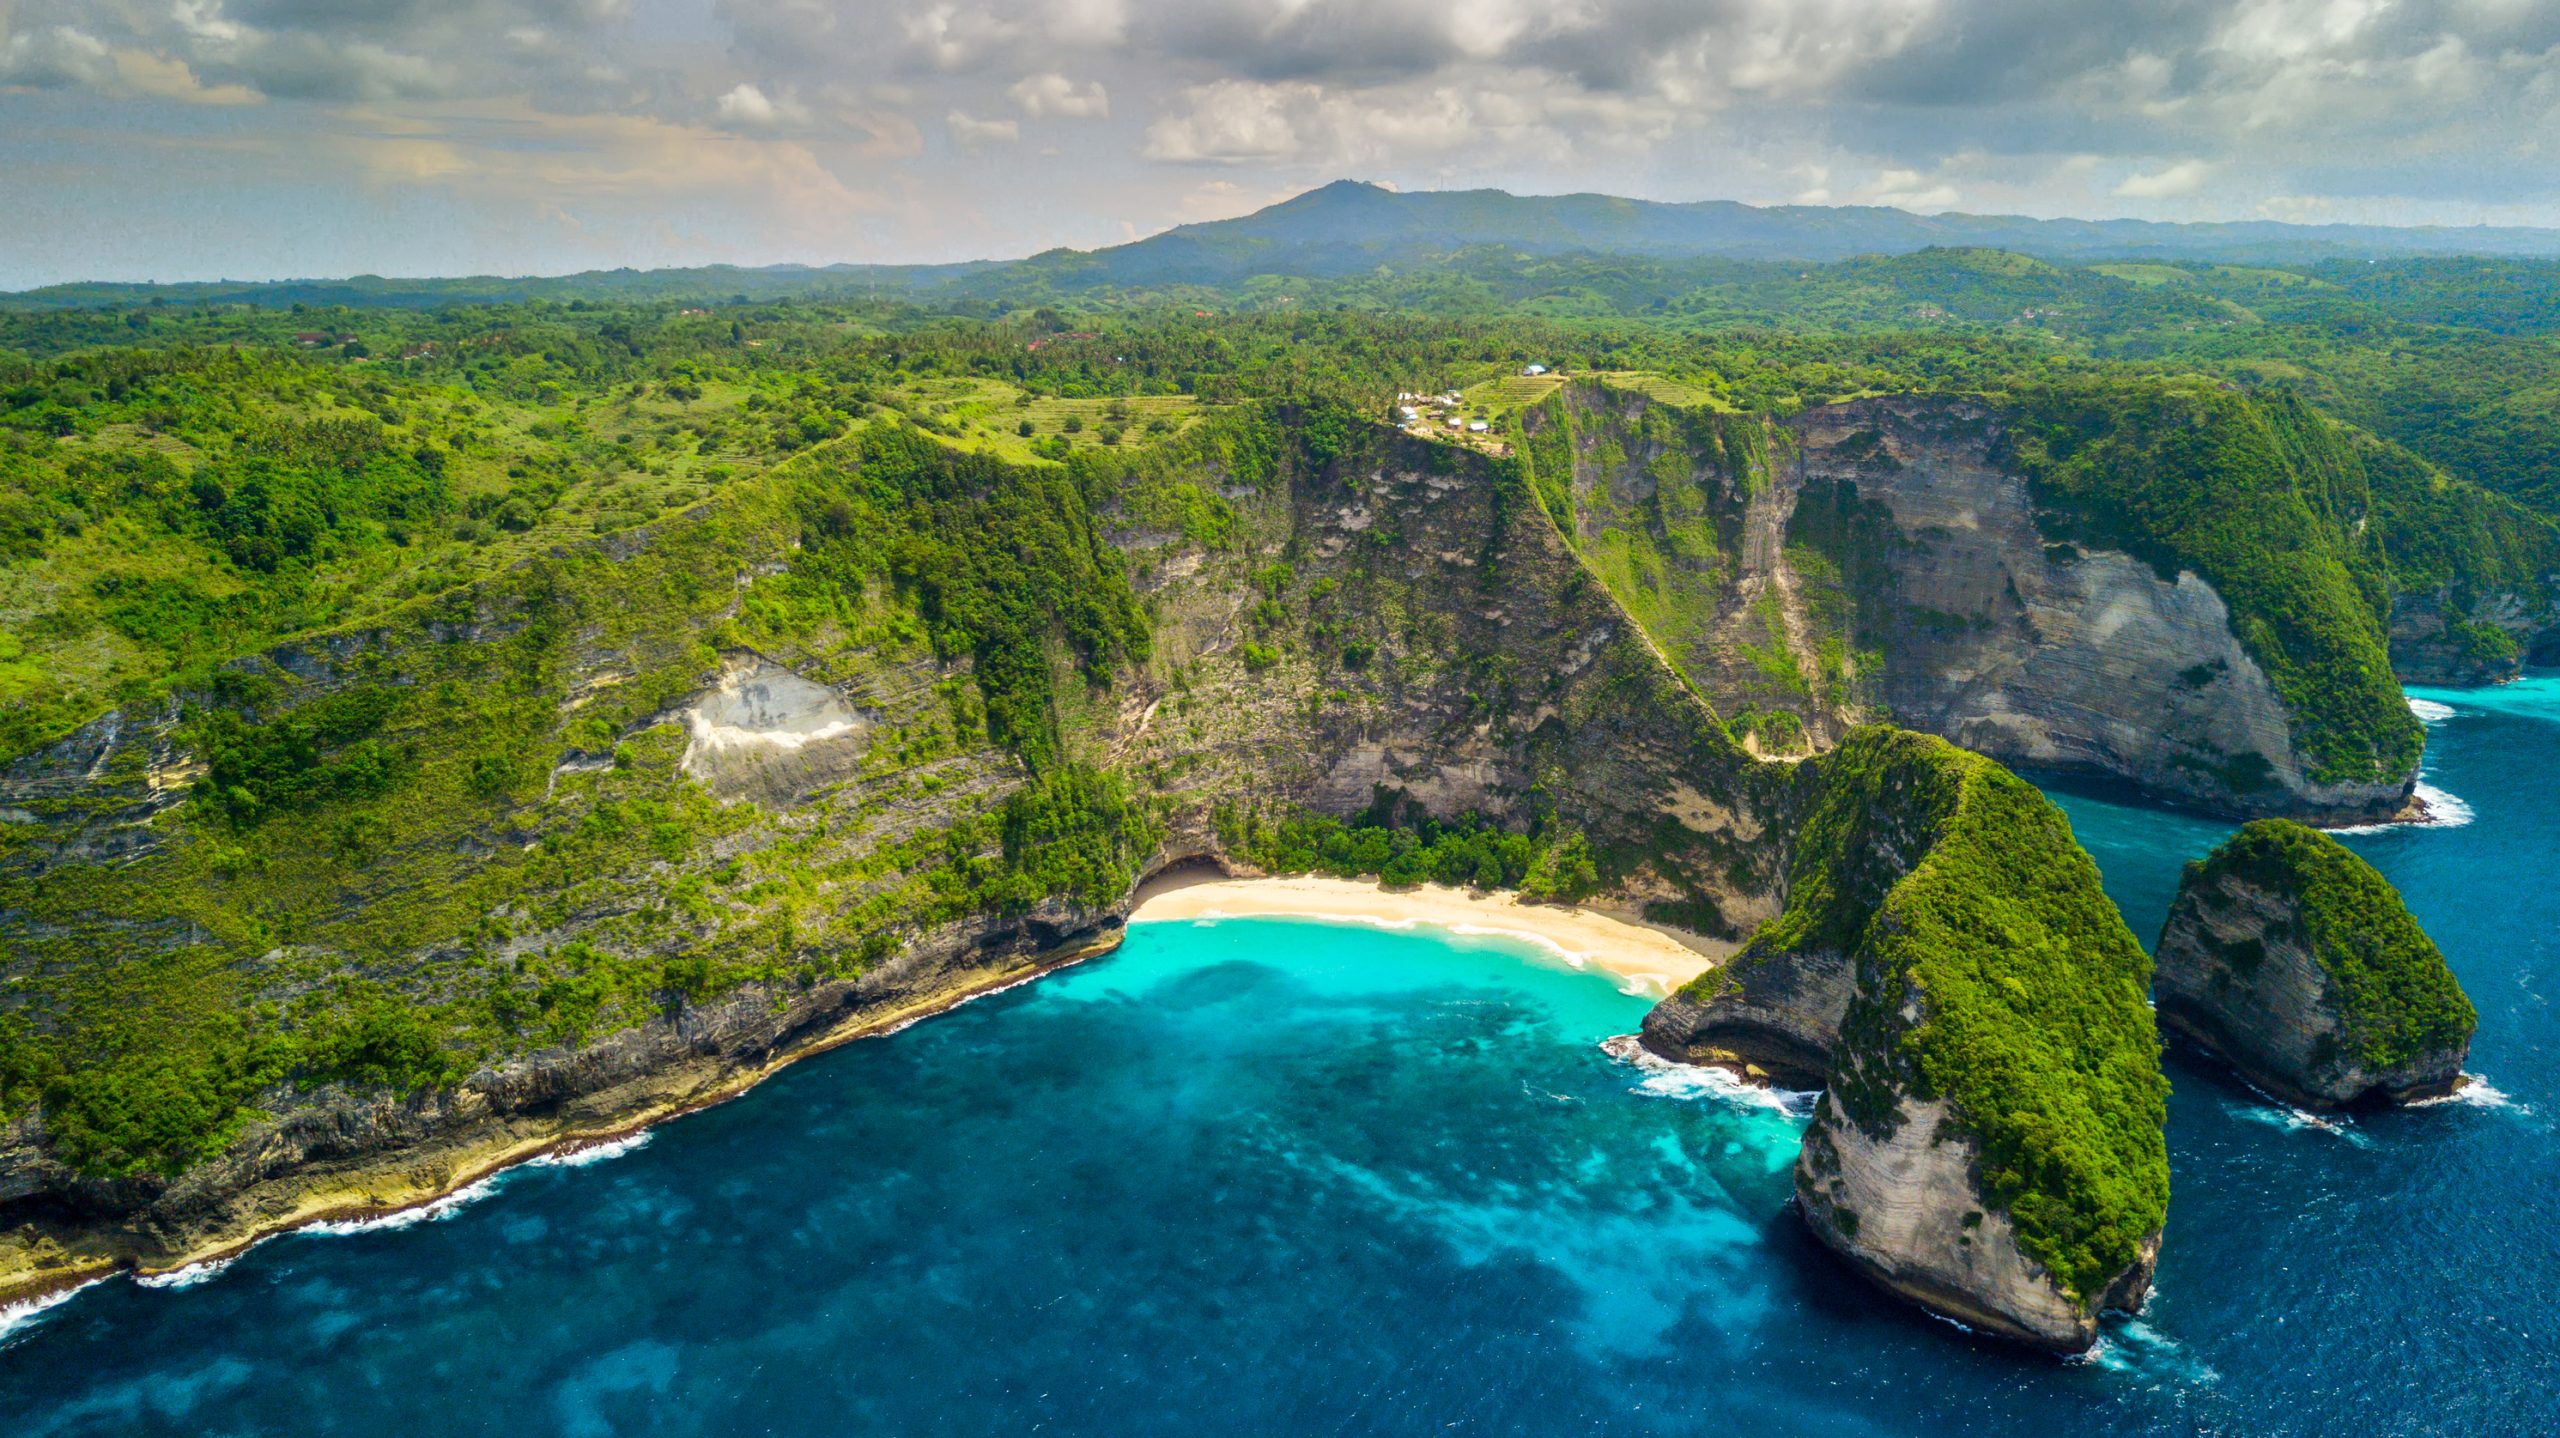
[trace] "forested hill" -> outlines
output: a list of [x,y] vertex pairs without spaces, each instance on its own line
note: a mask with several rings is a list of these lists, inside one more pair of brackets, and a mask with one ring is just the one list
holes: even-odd
[[1944,249],[1997,249],[2065,263],[2116,260],[2282,264],[2440,257],[2560,258],[2560,230],[2513,227],[2399,227],[2259,221],[2188,223],[1913,212],[1877,206],[1755,206],[1727,200],[1669,203],[1599,195],[1521,196],[1498,190],[1401,192],[1344,179],[1237,218],[1185,225],[1130,243],[1089,251],[1058,249],[1021,259],[902,265],[802,264],[595,271],[557,277],[355,278],[59,285],[0,297],[0,308],[53,308],[151,302],[418,307],[537,300],[776,299],[794,295],[885,294],[999,299],[1052,289],[1075,291],[1235,285],[1259,276],[1338,278],[1450,258],[1489,246],[1511,257],[1576,255],[1668,260],[1710,259],[1822,263]]
[[1927,215],[1876,206],[1753,206],[1725,200],[1667,203],[1598,195],[1520,196],[1497,190],[1400,192],[1354,181],[1340,181],[1239,218],[1183,226],[1158,236],[1083,257],[1123,283],[1149,274],[1233,275],[1251,272],[1340,273],[1476,245],[1496,245],[1537,253],[1828,261],[1863,255],[1907,254],[1934,247],[1997,247],[2050,259],[2153,258],[2300,262],[2320,258],[2457,255],[2560,256],[2560,231],[2517,228],[2302,225],[2263,221],[2182,224],[2129,220],[2044,219],[1947,213]]

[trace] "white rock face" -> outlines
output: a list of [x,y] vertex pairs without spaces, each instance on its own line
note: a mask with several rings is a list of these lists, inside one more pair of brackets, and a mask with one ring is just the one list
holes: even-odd
[[2342,1107],[2371,1097],[2401,1102],[2447,1095],[2460,1086],[2469,1041],[2422,1049],[2393,1067],[2371,1067],[2358,1059],[2345,1023],[2346,998],[2312,950],[2308,927],[2295,900],[2233,875],[2216,883],[2185,882],[2156,950],[2155,989],[2160,1023],[2221,1056],[2251,1084],[2288,1102],[2314,1108]]
[[871,720],[837,691],[751,653],[732,657],[719,683],[692,700],[681,713],[689,736],[681,767],[724,797],[783,801],[819,784],[852,774],[866,745]]
[[[1637,422],[1644,401],[1584,397],[1576,493],[1585,548],[1722,714],[1794,713],[1816,749],[1836,742],[1850,725],[1883,715],[2011,764],[2114,778],[2216,813],[2335,822],[2392,819],[2408,805],[2415,773],[2376,782],[2328,784],[2310,778],[2283,699],[2236,634],[2224,596],[2195,572],[2161,574],[2142,558],[2104,546],[2049,539],[2029,483],[2007,451],[1999,412],[1980,401],[1934,395],[1862,399],[1806,409],[1769,438],[1776,461],[1760,485],[1743,486],[1695,447],[1678,451]],[[1712,553],[1702,552],[1701,524],[1712,519]]]
[[[1943,1101],[1901,1103],[1899,1124],[1886,1138],[1873,1138],[1848,1120],[1834,1096],[1826,1094],[1795,1169],[1799,1201],[1815,1234],[1879,1284],[1941,1315],[2036,1346],[2067,1352],[2085,1349],[2095,1336],[2095,1317],[2061,1291],[2042,1266],[2019,1248],[2007,1214],[1986,1207],[1976,1188],[1976,1146],[1953,1129],[1940,1133],[1949,1106]],[[2137,1305],[2150,1275],[2147,1258],[2127,1293],[2114,1296],[2127,1307]]]
[[1861,400],[1809,411],[1797,421],[1802,449],[1794,485],[1840,490],[1889,513],[1895,533],[1890,631],[1864,638],[1884,649],[1881,696],[1901,724],[1934,732],[2007,763],[2112,776],[2221,812],[2386,819],[2404,807],[2412,783],[2330,785],[2313,781],[2292,743],[2288,712],[2269,679],[2234,635],[2223,596],[2191,571],[2167,579],[2130,554],[2045,542],[2026,482],[1996,457],[1997,424],[1989,411],[1966,404],[1907,400]]

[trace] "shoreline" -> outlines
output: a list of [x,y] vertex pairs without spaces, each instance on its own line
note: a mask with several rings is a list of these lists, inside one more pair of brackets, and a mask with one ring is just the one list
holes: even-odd
[[[1117,925],[1073,946],[877,1011],[859,1014],[748,1066],[710,1074],[679,1068],[654,1077],[634,1093],[645,1100],[610,1121],[568,1125],[539,1134],[501,1133],[430,1149],[385,1153],[380,1166],[321,1176],[282,1208],[170,1254],[145,1260],[110,1238],[83,1256],[78,1242],[19,1250],[0,1272],[0,1312],[45,1306],[68,1293],[120,1276],[146,1280],[232,1260],[270,1239],[322,1224],[382,1221],[433,1206],[517,1167],[629,1139],[676,1118],[735,1099],[797,1061],[862,1039],[879,1037],[1120,948],[1127,928]],[[1400,930],[1430,927],[1460,935],[1512,938],[1571,968],[1605,973],[1630,995],[1659,998],[1731,955],[1741,947],[1591,908],[1524,904],[1511,892],[1486,893],[1431,884],[1397,891],[1377,883],[1302,876],[1235,880],[1212,872],[1159,873],[1138,888],[1127,922],[1197,922],[1228,918],[1299,918]]]
[[1524,903],[1511,891],[1490,892],[1431,884],[1391,890],[1378,882],[1310,876],[1230,878],[1205,875],[1172,877],[1141,887],[1129,919],[1130,924],[1258,918],[1289,918],[1358,924],[1390,930],[1441,929],[1460,935],[1502,937],[1528,942],[1577,970],[1595,969],[1620,981],[1623,993],[1659,999],[1730,957],[1741,945],[1704,938],[1596,908]]
[[[313,1186],[305,1199],[317,1199],[189,1247],[172,1257],[145,1262],[128,1252],[0,1271],[0,1312],[47,1304],[47,1300],[115,1277],[156,1278],[204,1265],[226,1263],[265,1241],[322,1224],[383,1221],[432,1206],[509,1171],[549,1158],[625,1141],[664,1123],[738,1098],[774,1074],[803,1059],[864,1039],[882,1036],[1119,948],[1126,930],[1116,926],[1085,942],[881,1011],[860,1014],[754,1064],[717,1075],[701,1086],[688,1086],[683,1070],[669,1072],[654,1099],[609,1122],[573,1125],[540,1136],[457,1142],[439,1153],[409,1151],[386,1154],[382,1168],[353,1172]],[[367,1191],[397,1196],[347,1201],[342,1195]],[[427,1167],[441,1170],[431,1180],[420,1177]]]

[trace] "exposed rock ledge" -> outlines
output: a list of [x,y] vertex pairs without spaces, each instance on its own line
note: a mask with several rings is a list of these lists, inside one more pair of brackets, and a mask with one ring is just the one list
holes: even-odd
[[[2138,1259],[2092,1302],[2070,1295],[2019,1245],[2013,1222],[1982,1196],[1979,1149],[1942,1100],[1899,1099],[1881,1133],[1851,1122],[1835,1095],[1824,1093],[1794,1169],[1797,1207],[1814,1235],[1868,1279],[1911,1303],[1975,1329],[2048,1351],[2083,1351],[2094,1342],[2098,1312],[2137,1309],[2146,1296],[2159,1249],[2159,1233],[2149,1234]],[[1762,959],[1754,979],[1703,1002],[1677,994],[1649,1012],[1640,1035],[1647,1049],[1665,1058],[1726,1068],[1750,1080],[1782,1087],[1819,1087],[1829,1082],[1832,1054],[1854,987],[1853,965],[1839,955],[1810,952]]]
[[2283,820],[2247,825],[2202,863],[2190,864],[2156,950],[2157,1009],[2160,1023],[2224,1059],[2250,1083],[2290,1103],[2325,1109],[2371,1100],[2401,1102],[2450,1093],[2458,1086],[2477,1016],[2443,959],[2385,879],[2361,858],[2328,836]]
[[1899,1104],[1890,1127],[1879,1136],[1850,1121],[1837,1100],[1827,1093],[1796,1170],[1797,1201],[1815,1235],[1885,1289],[1968,1326],[2058,1353],[2083,1351],[2094,1340],[2094,1311],[2137,1309],[2147,1293],[2161,1240],[2156,1231],[2146,1239],[2140,1255],[2094,1303],[2084,1304],[2056,1287],[2042,1268],[2020,1248],[2010,1215],[1983,1205],[1978,1192],[1980,1153],[1942,1100]]
[[547,1151],[635,1129],[733,1096],[799,1058],[948,1009],[973,997],[1118,947],[1128,904],[1091,911],[1053,900],[1019,920],[949,927],[922,937],[894,962],[860,976],[808,988],[754,986],[579,1048],[549,1050],[475,1074],[455,1089],[411,1095],[341,1092],[287,1106],[212,1159],[175,1178],[84,1179],[51,1159],[34,1113],[0,1129],[0,1206],[11,1222],[0,1225],[0,1303],[38,1295],[120,1270],[169,1271],[236,1251],[267,1235],[325,1220],[382,1215],[422,1204]]
[[[1662,1058],[1727,1067],[1757,1081],[1825,1089],[1794,1169],[1796,1206],[1815,1235],[1867,1279],[1923,1308],[1988,1333],[2053,1352],[2082,1352],[2095,1341],[2100,1312],[2138,1307],[2149,1289],[2166,1201],[2164,1099],[2142,953],[2095,888],[2096,872],[2047,801],[2017,778],[1939,741],[1866,731],[1803,766],[1820,794],[1790,857],[1788,908],[1731,961],[1657,1006],[1644,1021],[1641,1042]],[[2007,1168],[2006,1192],[2038,1199],[2011,1209],[1987,1169]],[[2070,1155],[2036,1136],[2059,1128],[2077,1133]],[[1991,1033],[2004,1052],[1989,1071],[1977,1051]],[[1984,1159],[1996,1139],[2013,1155],[1999,1166]]]

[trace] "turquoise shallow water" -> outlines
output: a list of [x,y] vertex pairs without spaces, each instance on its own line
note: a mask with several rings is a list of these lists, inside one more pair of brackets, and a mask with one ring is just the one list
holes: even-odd
[[[2157,1299],[2091,1362],[2062,1364],[1985,1345],[1870,1294],[1803,1238],[1784,1207],[1798,1118],[1684,1074],[1628,1067],[1598,1045],[1635,1028],[1645,1004],[1515,944],[1282,921],[1140,926],[1119,955],[794,1067],[749,1095],[585,1165],[523,1168],[406,1227],[284,1236],[188,1286],[97,1285],[0,1335],[0,1432],[46,1434],[1509,1433],[1955,1434],[1960,1433],[2508,1434],[2560,1431],[2560,1254],[2547,1213],[2560,1172],[2560,940],[2560,682],[2436,694],[2429,780],[2469,806],[2470,823],[2350,839],[2401,885],[2482,1010],[2473,1065],[2503,1097],[2316,1127],[2172,1055],[2173,1208]],[[2156,933],[2182,862],[2216,843],[2227,825],[2062,796],[2138,935]]]

